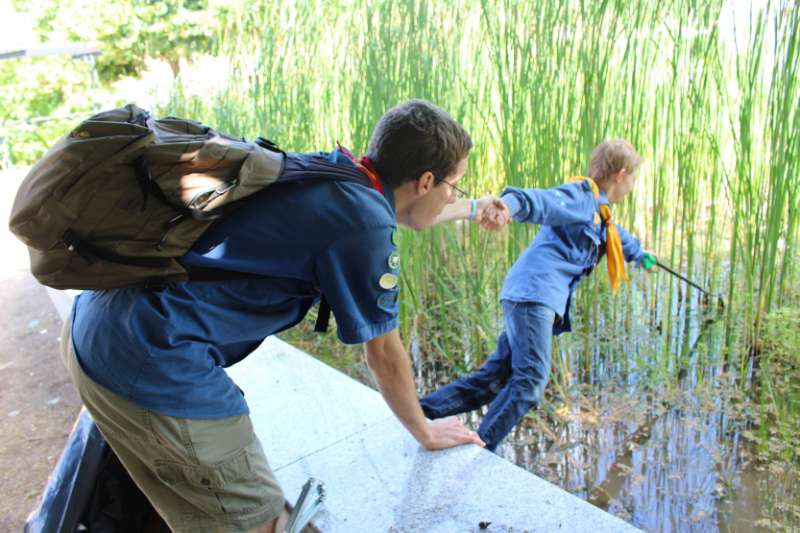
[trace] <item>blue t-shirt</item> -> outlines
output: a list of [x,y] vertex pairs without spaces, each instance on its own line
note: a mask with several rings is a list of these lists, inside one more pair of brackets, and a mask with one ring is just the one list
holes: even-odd
[[[569,310],[571,295],[576,289],[580,280],[591,272],[600,258],[601,247],[605,240],[605,229],[599,217],[599,205],[609,203],[603,191],[597,200],[588,182],[574,182],[547,189],[524,189],[509,187],[503,193],[502,197],[517,222],[543,225],[533,242],[517,260],[506,276],[501,293],[501,300],[538,302],[548,306],[563,319],[554,324],[554,334],[570,331]],[[634,238],[622,227],[616,225],[620,235],[625,260],[640,262],[644,253],[638,239]]]
[[[181,260],[188,266],[216,268],[256,274],[267,278],[175,283],[157,291],[134,288],[83,292],[74,304],[73,343],[82,367],[93,380],[131,402],[161,414],[190,418],[219,418],[249,413],[242,393],[223,370],[248,356],[266,337],[296,325],[324,293],[335,317],[338,337],[345,343],[362,343],[397,328],[397,280],[399,259],[394,242],[396,222],[393,194],[388,186],[382,194],[363,184],[347,181],[304,181],[275,184],[257,193],[231,215],[212,226]],[[319,155],[336,164],[353,165],[338,151]]]

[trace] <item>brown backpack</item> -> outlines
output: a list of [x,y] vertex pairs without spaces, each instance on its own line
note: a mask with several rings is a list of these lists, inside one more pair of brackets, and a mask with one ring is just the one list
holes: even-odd
[[260,138],[253,142],[223,134],[194,121],[173,117],[155,120],[145,111],[132,104],[90,117],[58,141],[30,171],[17,192],[10,218],[10,230],[28,246],[32,273],[41,283],[55,288],[102,289],[158,284],[189,279],[187,272],[177,259],[183,255],[215,220],[235,208],[236,202],[277,181],[281,174],[285,154],[271,143]]

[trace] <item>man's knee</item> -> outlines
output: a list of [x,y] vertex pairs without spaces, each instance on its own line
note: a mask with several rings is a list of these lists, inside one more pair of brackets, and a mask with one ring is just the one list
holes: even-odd
[[285,528],[288,521],[289,513],[284,509],[279,516],[262,526],[250,530],[246,533],[284,533]]

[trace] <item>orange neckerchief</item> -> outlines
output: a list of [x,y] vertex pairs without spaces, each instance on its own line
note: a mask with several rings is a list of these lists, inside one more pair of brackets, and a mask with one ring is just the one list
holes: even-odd
[[367,176],[375,189],[380,193],[383,194],[383,186],[373,162],[368,157],[363,156],[356,160],[354,156],[337,141],[337,147],[356,167],[359,170]]
[[[607,204],[599,205],[601,217],[606,226],[606,251],[608,272],[612,293],[616,293],[622,280],[629,281],[625,271],[624,258],[620,236],[616,226],[612,221],[611,211]],[[596,200],[599,200],[599,189],[597,183],[591,178],[580,176],[574,176],[567,179],[568,182],[586,182],[590,184]]]

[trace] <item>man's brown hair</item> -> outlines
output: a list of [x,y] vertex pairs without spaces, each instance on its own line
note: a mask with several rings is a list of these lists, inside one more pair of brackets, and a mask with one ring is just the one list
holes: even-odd
[[623,139],[614,139],[612,140],[605,140],[594,149],[591,155],[588,170],[588,176],[597,181],[604,181],[624,168],[629,175],[637,171],[642,162],[642,158],[636,151],[632,144]]
[[406,182],[416,180],[426,171],[432,172],[437,184],[454,172],[458,163],[467,156],[473,145],[471,138],[464,128],[442,109],[428,101],[415,99],[407,101],[388,110],[377,123],[370,140],[367,155],[375,165],[382,178],[392,187],[397,187]]

